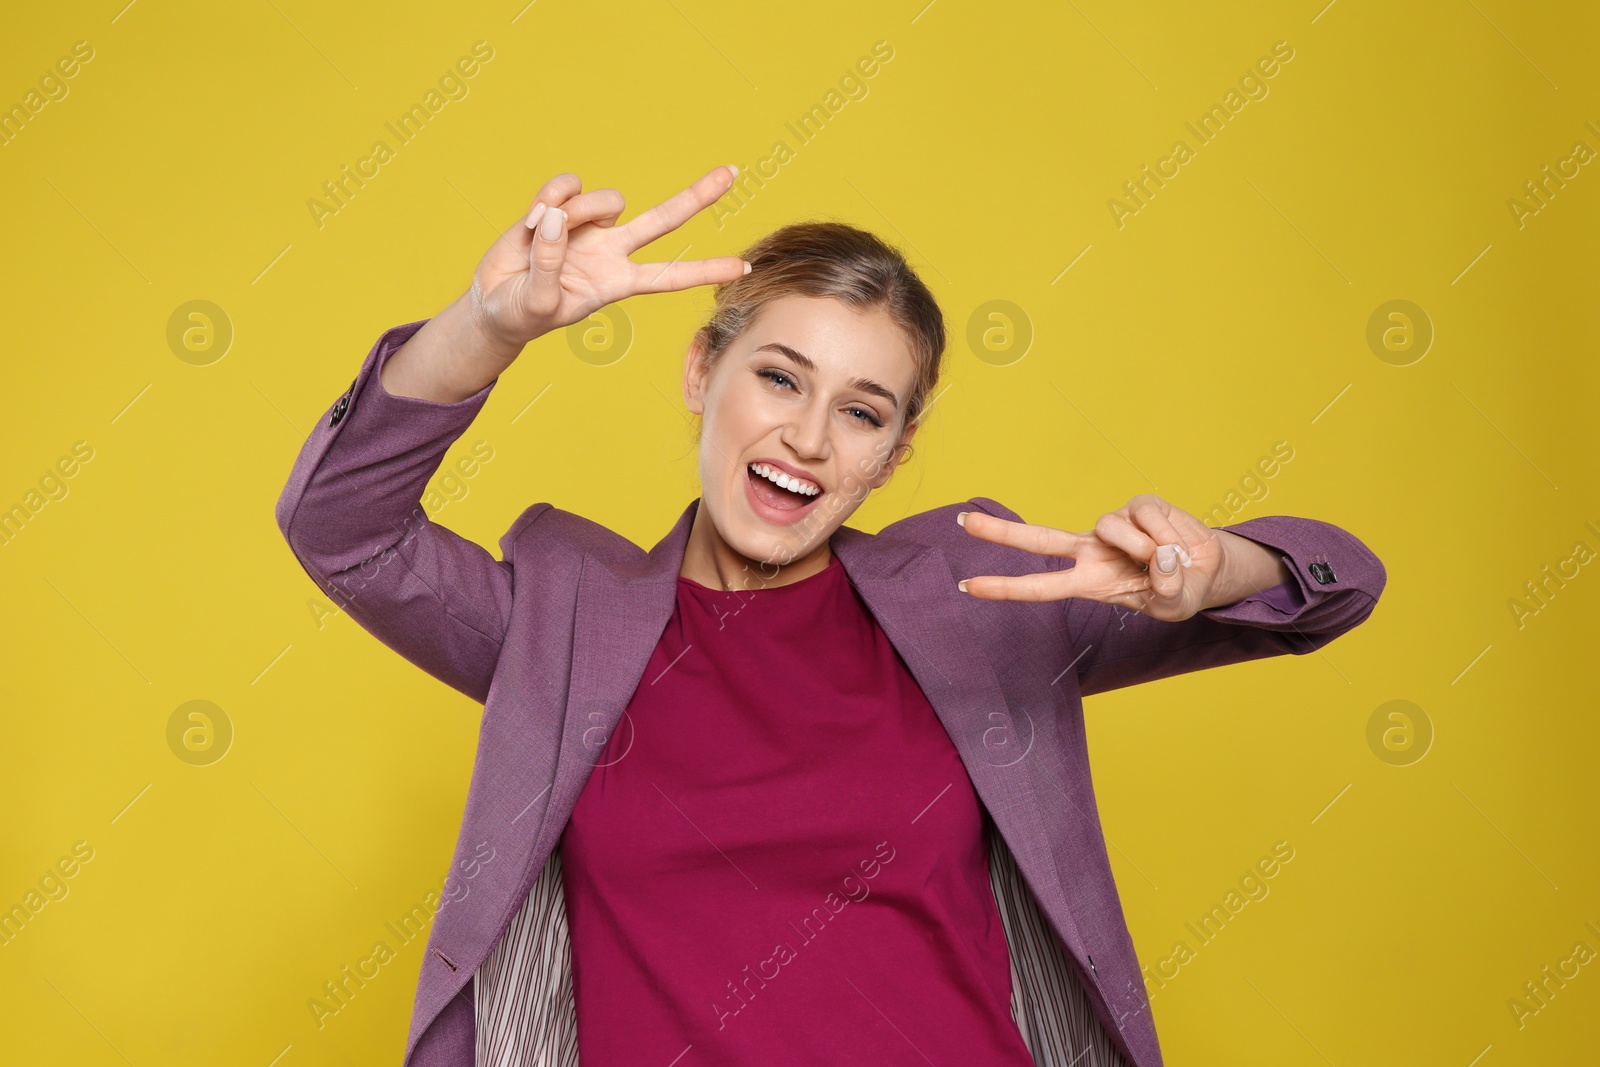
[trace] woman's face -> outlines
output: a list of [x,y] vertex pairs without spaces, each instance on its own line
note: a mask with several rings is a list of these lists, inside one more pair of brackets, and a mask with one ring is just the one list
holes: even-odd
[[[789,296],[770,303],[728,348],[708,375],[697,346],[690,346],[683,385],[689,410],[703,417],[699,459],[703,506],[724,542],[750,560],[782,566],[808,555],[844,523],[872,490],[887,482],[914,432],[902,434],[904,410],[916,378],[916,362],[904,333],[882,310],[859,312],[832,298]],[[787,489],[770,479],[781,474],[802,480]]]

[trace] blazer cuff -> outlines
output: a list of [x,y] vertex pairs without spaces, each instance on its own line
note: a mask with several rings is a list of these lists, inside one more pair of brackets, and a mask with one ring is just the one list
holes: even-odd
[[426,323],[426,319],[387,329],[367,355],[350,386],[321,416],[304,445],[276,506],[278,524],[302,558],[309,557],[330,574],[359,563],[383,545],[399,537],[448,447],[471,425],[499,378],[459,402],[448,403],[391,394],[382,386],[380,373],[389,358]]
[[1354,616],[1368,613],[1380,594],[1387,578],[1383,567],[1374,554],[1357,538],[1335,525],[1318,520],[1289,516],[1262,516],[1219,528],[1254,541],[1275,552],[1290,572],[1291,581],[1267,588],[1229,605],[1201,610],[1203,614],[1222,621],[1251,625],[1286,626],[1307,630],[1308,624],[1329,623],[1339,630],[1348,626]]
[[422,419],[427,428],[447,432],[451,429],[464,429],[463,422],[469,425],[498,381],[498,376],[473,395],[456,402],[443,402],[392,394],[382,386],[381,373],[390,358],[429,320],[425,319],[391,328],[382,335],[352,382],[345,418],[361,403],[368,407],[378,407],[378,418],[413,420]]

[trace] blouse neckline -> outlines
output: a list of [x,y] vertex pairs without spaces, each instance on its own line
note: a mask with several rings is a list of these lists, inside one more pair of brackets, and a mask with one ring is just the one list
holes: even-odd
[[842,565],[836,553],[830,553],[830,559],[823,569],[802,579],[779,586],[769,587],[756,583],[747,589],[733,589],[729,590],[715,589],[686,576],[678,575],[679,589],[687,588],[697,593],[719,596],[741,596],[753,593],[778,593],[805,586],[809,583],[820,585],[818,580],[842,571]]

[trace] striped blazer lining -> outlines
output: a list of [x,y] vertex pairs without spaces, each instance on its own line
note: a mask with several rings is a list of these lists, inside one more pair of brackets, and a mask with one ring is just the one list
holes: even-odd
[[[522,907],[473,978],[476,1067],[579,1067],[572,971],[559,844],[552,852]],[[1096,1016],[1058,938],[1048,927],[1003,838],[985,812],[991,884],[1009,948],[1012,980],[1011,1014],[1037,1067],[1131,1067]]]

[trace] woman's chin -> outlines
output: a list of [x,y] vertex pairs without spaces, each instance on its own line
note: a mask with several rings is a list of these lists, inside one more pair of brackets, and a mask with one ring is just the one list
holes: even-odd
[[724,542],[734,551],[769,573],[806,555],[821,540],[813,524],[781,525],[765,521],[759,516],[742,512],[736,508],[731,520],[714,523]]
[[763,567],[768,573],[801,557],[808,547],[797,536],[799,532],[787,527],[773,527],[758,520],[743,520],[740,529],[733,531],[734,537],[726,539],[731,547],[742,556]]

